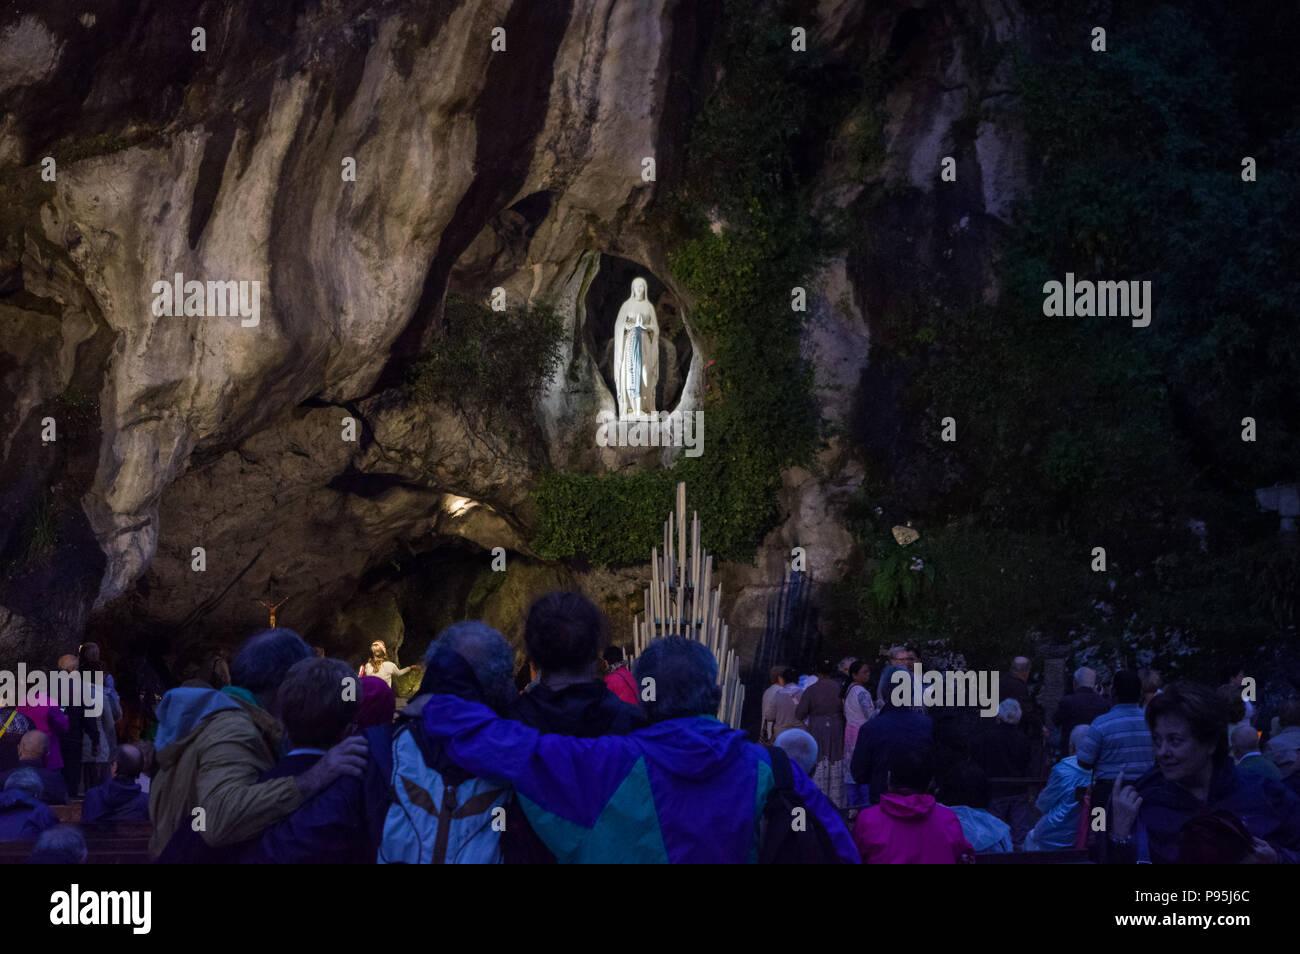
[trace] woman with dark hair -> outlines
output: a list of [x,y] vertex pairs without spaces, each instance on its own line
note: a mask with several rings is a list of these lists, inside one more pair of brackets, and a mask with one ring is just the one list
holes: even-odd
[[1275,780],[1238,772],[1228,753],[1224,704],[1212,689],[1180,682],[1165,689],[1148,703],[1145,716],[1152,735],[1156,767],[1131,784],[1125,784],[1122,773],[1115,783],[1109,815],[1111,826],[1105,843],[1109,862],[1174,863],[1179,859],[1186,825],[1211,813],[1226,812],[1240,821],[1253,840],[1247,861],[1262,863],[1300,861],[1300,799]]
[[806,720],[807,730],[816,740],[818,747],[818,759],[812,779],[837,808],[844,806],[844,769],[843,760],[845,736],[845,723],[835,665],[827,658],[817,666],[817,681],[804,690],[796,711],[796,718]]
[[843,694],[843,709],[845,721],[844,740],[844,769],[846,793],[846,808],[851,810],[865,805],[868,800],[863,785],[859,785],[853,778],[850,770],[851,760],[860,729],[875,713],[875,706],[868,688],[872,672],[867,660],[855,660],[849,667],[849,682]]

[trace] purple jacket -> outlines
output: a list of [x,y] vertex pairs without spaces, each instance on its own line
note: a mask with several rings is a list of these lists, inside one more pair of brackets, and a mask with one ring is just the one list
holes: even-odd
[[[743,863],[757,860],[759,820],[774,782],[768,751],[710,716],[665,720],[628,735],[580,738],[540,733],[517,722],[501,719],[485,706],[448,695],[434,695],[424,706],[425,729],[430,738],[443,739],[448,757],[473,775],[512,783],[534,830],[561,863]],[[841,860],[857,863],[860,858],[846,827],[827,799],[797,766],[792,766],[795,790],[826,829]]]

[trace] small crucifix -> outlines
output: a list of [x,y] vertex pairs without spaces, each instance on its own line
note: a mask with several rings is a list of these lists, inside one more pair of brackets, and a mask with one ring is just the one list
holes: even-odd
[[282,604],[288,600],[287,596],[274,604],[260,599],[255,601],[269,611],[269,628],[273,629],[276,628],[276,612]]

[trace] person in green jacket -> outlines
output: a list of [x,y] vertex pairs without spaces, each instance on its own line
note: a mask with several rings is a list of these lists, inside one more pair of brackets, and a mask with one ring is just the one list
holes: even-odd
[[232,685],[222,690],[184,687],[168,691],[158,708],[159,728],[156,742],[158,770],[151,783],[149,813],[155,829],[148,848],[152,857],[167,861],[197,860],[195,833],[208,848],[220,848],[245,841],[285,817],[339,776],[361,776],[366,764],[366,742],[354,736],[332,747],[316,765],[302,775],[258,781],[259,775],[274,766],[281,753],[283,729],[275,713],[279,688],[291,665],[312,655],[312,650],[294,631],[281,628],[264,631],[246,641],[231,665]]

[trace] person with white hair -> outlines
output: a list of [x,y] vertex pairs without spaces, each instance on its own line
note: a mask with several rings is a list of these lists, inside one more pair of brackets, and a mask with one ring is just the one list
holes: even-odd
[[1065,747],[1075,727],[1079,725],[1088,725],[1098,716],[1108,711],[1111,706],[1110,700],[1100,694],[1097,690],[1097,673],[1089,667],[1081,667],[1074,672],[1074,691],[1063,698],[1056,710],[1053,721],[1059,730],[1060,746]]
[[1077,749],[1088,736],[1089,725],[1077,725],[1068,738],[1069,755],[1053,766],[1046,785],[1038,797],[1036,806],[1042,816],[1025,838],[1024,851],[1072,849],[1076,843],[1082,807],[1081,790],[1088,788],[1092,773],[1078,765]]
[[1027,789],[1024,782],[1018,781],[1028,776],[1031,755],[1030,742],[1019,728],[1024,710],[1016,699],[1004,698],[999,704],[996,718],[992,720],[983,719],[981,729],[975,733],[971,743],[971,758],[990,779],[990,811],[1011,826],[1013,843],[1017,846],[1021,844],[1031,824]]
[[1008,671],[1001,674],[998,698],[1016,700],[1021,706],[1022,714],[1019,724],[1020,730],[1030,743],[1030,758],[1027,774],[1041,775],[1046,774],[1045,764],[1047,727],[1045,723],[1046,718],[1029,685],[1032,671],[1032,661],[1024,656],[1018,656],[1013,659]]
[[799,765],[807,775],[811,777],[818,760],[818,747],[816,739],[804,729],[787,729],[777,737],[774,744],[785,751],[792,761]]

